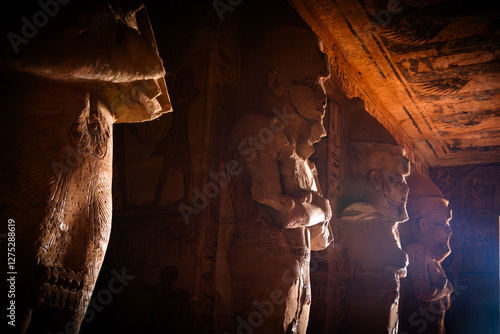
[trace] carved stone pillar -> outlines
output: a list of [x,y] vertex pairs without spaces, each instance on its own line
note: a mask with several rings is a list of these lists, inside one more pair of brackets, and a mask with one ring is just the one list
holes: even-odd
[[[258,15],[251,17],[253,27],[242,33],[245,37],[245,67],[244,80],[246,99],[241,105],[241,116],[234,124],[228,146],[229,160],[226,166],[232,166],[231,194],[234,213],[234,235],[228,254],[228,263],[231,279],[231,292],[232,328],[227,328],[228,333],[244,332],[267,333],[306,333],[311,301],[309,275],[310,251],[324,249],[330,244],[332,235],[329,226],[331,211],[329,201],[323,197],[317,179],[316,166],[307,159],[314,151],[313,144],[319,141],[325,133],[322,123],[326,101],[323,81],[329,74],[327,57],[321,52],[321,45],[316,37],[305,25],[294,21],[296,14],[292,12],[293,18],[287,23],[278,25],[273,21],[278,17],[283,20],[291,9],[284,7],[270,13],[267,7],[254,9]],[[266,13],[267,20],[263,22],[260,18],[261,13]]]
[[404,149],[396,145],[386,130],[361,107],[359,110],[351,110],[347,117],[352,122],[348,126],[348,166],[344,179],[341,202],[343,209],[339,223],[339,229],[342,239],[341,247],[345,252],[349,267],[345,297],[345,318],[341,329],[348,333],[392,333],[397,333],[399,293],[399,279],[406,275],[407,256],[401,249],[397,227],[399,223],[406,221],[407,217],[405,207],[408,189],[405,179],[409,172],[409,162],[404,156]]
[[[77,333],[84,316],[106,251],[111,227],[112,123],[142,121],[155,118],[171,108],[163,81],[164,71],[143,6],[139,3],[128,3],[126,7],[108,3],[84,3],[80,2],[60,7],[51,22],[45,27],[26,45],[18,45],[19,53],[5,51],[0,62],[2,73],[2,100],[4,115],[0,131],[3,145],[0,176],[2,219],[14,219],[16,228],[16,290],[16,312],[15,331],[20,332],[41,333],[54,332]],[[123,279],[126,274],[117,267],[117,273]]]
[[449,242],[452,231],[449,224],[451,217],[451,211],[448,207],[448,202],[436,185],[423,175],[415,171],[407,178],[410,189],[408,200],[409,223],[401,229],[401,239],[404,250],[408,253],[410,262],[408,268],[408,277],[402,280],[401,327],[401,333],[407,334],[414,333],[445,334],[444,321],[445,312],[450,308],[450,296],[454,288],[447,278],[441,263],[451,252]]

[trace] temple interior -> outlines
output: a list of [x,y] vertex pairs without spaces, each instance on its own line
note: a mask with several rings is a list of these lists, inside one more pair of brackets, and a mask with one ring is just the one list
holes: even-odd
[[144,0],[43,0],[17,4],[2,13],[3,42],[0,55],[2,109],[0,175],[1,255],[7,278],[2,283],[7,333],[164,333],[437,334],[499,334],[500,124],[500,12],[494,0]]

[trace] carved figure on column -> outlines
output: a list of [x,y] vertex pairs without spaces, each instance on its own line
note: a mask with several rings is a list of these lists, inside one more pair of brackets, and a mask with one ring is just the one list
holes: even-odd
[[[15,330],[22,333],[78,332],[88,306],[107,246],[111,227],[112,129],[113,123],[143,121],[153,119],[171,109],[163,79],[164,69],[155,44],[147,15],[141,2],[129,1],[118,4],[113,1],[78,1],[59,6],[49,24],[40,29],[39,34],[27,43],[17,44],[17,50],[3,49],[0,61],[2,76],[2,102],[5,114],[0,131],[3,143],[0,174],[0,183],[2,216],[16,221],[16,315]],[[116,268],[117,279],[127,280],[131,277],[125,268]]]
[[406,178],[410,170],[409,162],[404,156],[405,150],[396,144],[391,135],[358,103],[348,109],[347,126],[348,166],[345,170],[341,201],[343,209],[339,227],[342,238],[342,245],[351,267],[347,281],[345,322],[342,327],[348,333],[396,333],[398,319],[399,279],[406,275],[407,255],[402,251],[397,228],[398,224],[408,220],[405,207],[408,191]]
[[410,188],[408,203],[409,222],[401,232],[403,248],[409,255],[408,277],[402,281],[401,330],[409,334],[414,333],[445,334],[444,320],[445,312],[450,308],[450,296],[454,288],[447,278],[441,263],[451,252],[449,243],[452,232],[449,222],[451,218],[451,211],[448,207],[448,202],[435,184],[419,172],[414,171],[407,180]]
[[321,52],[321,44],[315,35],[305,27],[287,24],[282,26],[269,25],[246,39],[246,82],[249,94],[242,107],[244,115],[234,123],[230,140],[230,163],[235,166],[235,175],[230,184],[235,218],[235,235],[230,248],[228,259],[232,284],[231,288],[233,317],[232,332],[251,331],[258,333],[306,333],[311,299],[310,295],[309,268],[310,251],[324,249],[329,245],[333,238],[329,224],[331,210],[329,201],[322,196],[317,177],[315,165],[307,159],[314,151],[313,144],[326,134],[322,122],[326,104],[326,97],[322,82],[329,74],[327,56]]

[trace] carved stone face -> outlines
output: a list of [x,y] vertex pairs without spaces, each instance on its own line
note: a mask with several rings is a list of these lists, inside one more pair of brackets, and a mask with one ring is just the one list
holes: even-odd
[[447,201],[440,198],[427,198],[423,202],[421,210],[425,213],[418,220],[418,224],[420,231],[416,233],[414,237],[415,241],[425,244],[430,251],[432,257],[437,261],[441,261],[451,253],[449,243],[452,232],[449,222],[451,219],[451,212],[447,205]]
[[302,80],[294,82],[290,85],[289,98],[291,103],[296,111],[305,118],[313,120],[319,121],[323,118],[326,104],[326,97],[323,85],[323,77],[318,75],[314,78],[310,79],[306,77]]
[[307,140],[312,144],[317,142],[326,135],[322,120],[323,120],[327,100],[323,83],[325,79],[329,76],[329,69],[328,58],[321,52],[322,44],[316,37],[310,34],[302,34],[302,43],[308,47],[308,53],[303,50],[298,54],[305,55],[309,55],[309,59],[305,59],[309,67],[297,66],[291,74],[291,80],[288,86],[288,92],[287,97],[290,104],[296,113],[306,120],[309,126]]
[[370,194],[368,201],[377,207],[382,211],[387,219],[393,219],[400,222],[407,220],[406,203],[409,189],[405,179],[409,173],[409,162],[402,154],[396,151],[401,148],[391,145],[385,150],[381,150],[370,153],[373,156],[368,163],[372,168],[369,173],[370,182],[372,189],[368,191]]
[[289,100],[295,111],[301,116],[307,119],[307,121],[303,128],[299,130],[300,136],[297,143],[299,155],[303,156],[309,156],[312,152],[312,145],[317,142],[326,135],[326,130],[324,129],[322,121],[324,116],[326,103],[326,97],[323,85],[323,78],[318,76],[315,80],[311,80],[307,79],[290,84],[289,96]]
[[386,200],[389,204],[400,208],[405,206],[407,199],[409,189],[406,181],[406,177],[408,174],[408,168],[404,165],[408,162],[405,162],[403,157],[399,157],[399,159],[394,158],[391,162],[387,164],[387,170],[383,172],[384,178],[382,185],[384,196]]
[[[266,47],[267,53],[255,55],[262,58],[258,66],[269,69],[263,74],[266,79],[266,100],[261,107],[269,109],[276,107],[280,109],[284,106],[297,117],[290,118],[289,129],[294,133],[298,154],[304,158],[313,153],[312,145],[326,135],[322,122],[325,112],[326,96],[323,84],[325,78],[329,76],[329,65],[328,58],[322,51],[322,44],[312,32],[301,28],[289,26],[276,28],[270,34],[273,45]],[[258,85],[262,82],[258,74],[254,74],[257,78],[254,85]]]
[[451,211],[448,206],[448,202],[444,197],[439,188],[426,177],[418,172],[413,172],[408,181],[410,188],[410,192],[408,202],[408,212],[410,217],[408,233],[403,239],[405,244],[414,243],[420,243],[425,245],[431,257],[437,261],[441,261],[451,253],[449,243],[452,232],[449,222],[451,219]]

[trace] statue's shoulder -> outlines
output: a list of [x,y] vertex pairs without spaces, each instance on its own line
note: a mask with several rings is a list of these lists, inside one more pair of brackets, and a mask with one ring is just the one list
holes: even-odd
[[276,117],[271,117],[267,115],[256,113],[251,113],[242,116],[236,120],[232,127],[230,138],[230,145],[232,148],[236,148],[242,143],[247,143],[254,140],[256,141],[257,145],[270,145],[278,149],[290,146],[290,144],[284,134],[281,132],[284,127],[277,124]]

